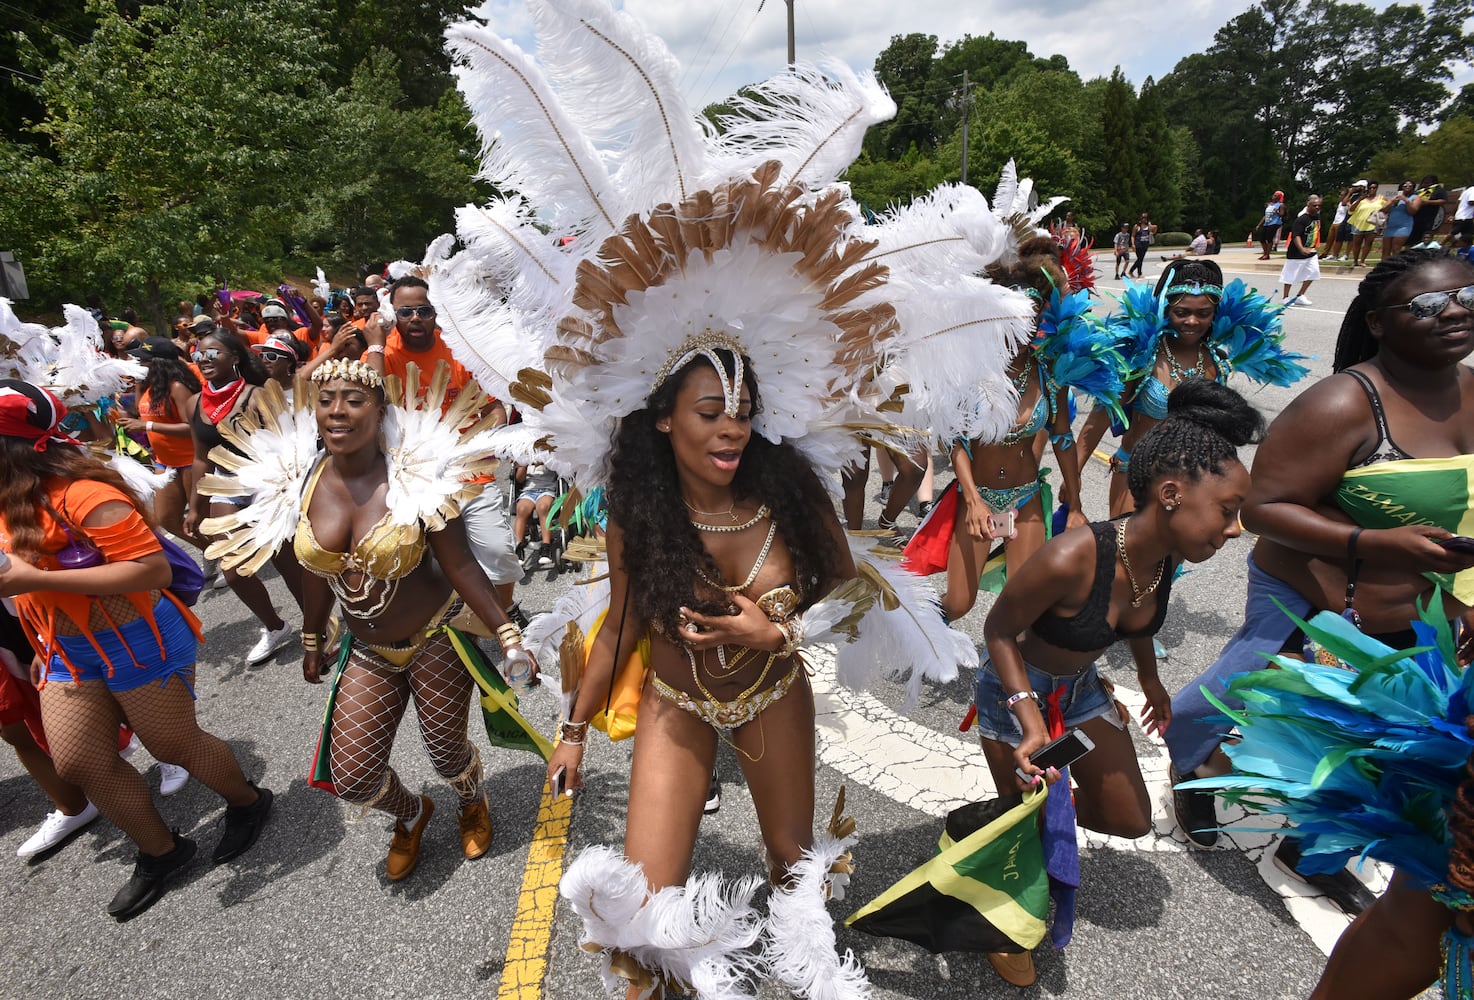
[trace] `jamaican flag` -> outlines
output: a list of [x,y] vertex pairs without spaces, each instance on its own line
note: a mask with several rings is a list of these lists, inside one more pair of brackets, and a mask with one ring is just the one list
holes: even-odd
[[494,746],[527,751],[548,759],[553,749],[551,743],[518,713],[518,698],[495,668],[488,664],[474,640],[457,629],[448,627],[444,630],[480,691],[480,702],[485,730],[489,741]]
[[938,844],[938,853],[847,919],[846,925],[867,933],[909,940],[931,951],[1016,952],[1034,948],[1044,937],[1049,888],[1036,816],[1048,796],[1043,787],[1021,796],[1016,794],[962,807],[949,814]]
[[[1358,525],[1370,529],[1389,528],[1407,525],[1436,525],[1456,535],[1474,536],[1474,455],[1443,458],[1409,459],[1382,462],[1345,472],[1335,495],[1337,503]],[[1465,605],[1474,604],[1474,570],[1466,570],[1456,575],[1429,573],[1423,574]]]

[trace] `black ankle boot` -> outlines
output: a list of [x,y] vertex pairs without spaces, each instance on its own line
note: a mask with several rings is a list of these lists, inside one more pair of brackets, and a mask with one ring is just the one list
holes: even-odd
[[233,860],[243,854],[256,842],[269,814],[274,796],[270,789],[258,787],[251,783],[258,793],[257,801],[247,806],[227,807],[224,818],[225,828],[220,841],[212,855],[212,864],[218,865]]
[[118,892],[108,906],[108,913],[119,922],[124,922],[143,912],[153,905],[163,894],[166,881],[192,859],[196,850],[195,842],[173,831],[174,847],[169,853],[156,857],[139,852],[132,877]]

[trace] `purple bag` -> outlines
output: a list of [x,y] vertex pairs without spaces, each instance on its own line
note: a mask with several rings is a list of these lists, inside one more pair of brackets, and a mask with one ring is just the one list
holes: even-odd
[[[195,606],[204,587],[203,570],[188,552],[166,535],[156,531],[155,535],[171,568],[171,582],[166,588],[186,606]],[[74,537],[67,522],[58,518],[70,543],[55,555],[61,568],[69,570],[95,567],[105,563],[105,557],[97,548]]]

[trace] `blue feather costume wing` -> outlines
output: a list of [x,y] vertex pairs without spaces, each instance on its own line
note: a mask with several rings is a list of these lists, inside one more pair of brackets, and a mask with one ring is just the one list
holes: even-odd
[[1329,666],[1276,657],[1277,670],[1259,670],[1237,675],[1228,682],[1229,693],[1243,700],[1243,709],[1220,708],[1240,728],[1242,742],[1224,748],[1234,765],[1233,774],[1184,783],[1183,787],[1212,789],[1225,799],[1288,818],[1294,827],[1285,832],[1302,840],[1302,872],[1333,873],[1354,857],[1370,857],[1406,872],[1442,899],[1456,900],[1445,884],[1450,843],[1447,815],[1474,744],[1465,725],[1473,672],[1458,668],[1449,625],[1424,608],[1414,625],[1418,646],[1396,651],[1360,633],[1341,617],[1325,611],[1301,627],[1344,665]]
[[1035,353],[1054,388],[1064,386],[1093,397],[1117,416],[1124,419],[1119,403],[1129,372],[1126,360],[1105,328],[1090,315],[1091,304],[1088,291],[1083,290],[1062,296],[1056,288],[1042,310],[1035,345]]
[[1121,310],[1106,317],[1105,324],[1108,335],[1127,364],[1129,381],[1150,374],[1156,357],[1158,341],[1166,329],[1166,322],[1158,312],[1158,304],[1151,285],[1145,282],[1133,283],[1128,281],[1126,288],[1118,297]]
[[1288,351],[1283,347],[1284,333],[1282,325],[1283,306],[1273,304],[1262,294],[1247,287],[1241,279],[1236,279],[1226,286],[1218,307],[1210,337],[1215,350],[1224,358],[1230,371],[1242,373],[1252,380],[1262,384],[1289,386],[1303,378],[1309,370],[1299,362],[1309,360],[1303,355]]

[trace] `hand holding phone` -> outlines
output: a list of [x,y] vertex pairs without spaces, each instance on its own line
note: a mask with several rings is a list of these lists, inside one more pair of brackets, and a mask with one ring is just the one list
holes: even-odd
[[[1029,757],[1031,763],[1042,770],[1047,770],[1052,767],[1058,770],[1062,770],[1095,748],[1094,743],[1083,731],[1077,729],[1069,731],[1041,747]],[[1021,768],[1016,768],[1016,772],[1020,779],[1026,782],[1032,778]]]
[[549,783],[553,798],[557,798],[573,794],[566,787],[566,767],[560,766],[554,771],[549,780]]
[[1016,511],[1011,509],[1001,514],[989,513],[988,518],[989,531],[995,540],[1013,539],[1016,535],[1016,529],[1015,525]]
[[1449,551],[1464,555],[1474,556],[1474,538],[1456,535],[1441,539],[1435,539],[1436,543]]

